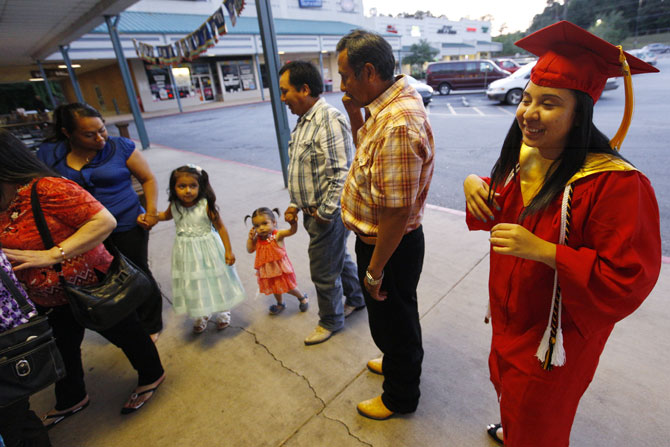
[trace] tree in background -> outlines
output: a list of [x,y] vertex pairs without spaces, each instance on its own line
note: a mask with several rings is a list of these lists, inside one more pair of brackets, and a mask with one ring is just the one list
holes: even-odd
[[637,32],[649,32],[653,33],[660,29],[670,28],[670,0],[641,0],[639,7],[638,14],[636,18]]
[[620,45],[629,34],[628,27],[628,22],[624,16],[622,11],[615,11],[606,15],[601,19],[597,19],[595,24],[591,26],[588,30],[590,32],[614,45]]
[[411,65],[412,76],[416,77],[423,78],[423,65],[427,62],[433,62],[435,57],[439,52],[439,50],[432,48],[426,39],[421,39],[418,44],[413,44],[410,48],[410,54],[402,59],[402,63]]
[[526,54],[526,51],[514,45],[514,41],[515,42],[522,38],[526,36],[526,33],[522,31],[518,31],[513,33],[503,34],[493,37],[492,40],[503,44],[501,55],[514,55],[517,53],[521,53]]

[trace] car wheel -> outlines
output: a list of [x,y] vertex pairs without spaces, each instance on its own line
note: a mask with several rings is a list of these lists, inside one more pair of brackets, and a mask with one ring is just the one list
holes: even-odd
[[520,103],[522,96],[522,90],[518,89],[513,89],[508,92],[505,97],[505,102],[508,104],[513,105],[517,105]]
[[450,85],[446,83],[441,83],[438,88],[440,95],[447,95],[449,94],[451,89]]

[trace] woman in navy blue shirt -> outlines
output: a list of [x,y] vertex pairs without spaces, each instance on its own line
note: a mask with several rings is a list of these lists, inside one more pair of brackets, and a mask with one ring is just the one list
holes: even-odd
[[[146,161],[130,139],[119,137],[109,137],[102,117],[96,109],[86,104],[74,103],[55,108],[52,134],[39,148],[37,156],[50,167],[65,177],[78,183],[104,205],[117,220],[117,227],[109,238],[114,245],[153,279],[148,263],[148,230],[157,223],[157,182]],[[145,329],[155,342],[162,327],[162,303],[160,291],[155,284],[154,293],[136,310]],[[135,176],[141,184],[146,200],[146,210],[141,206],[138,196],[132,186],[131,175]]]

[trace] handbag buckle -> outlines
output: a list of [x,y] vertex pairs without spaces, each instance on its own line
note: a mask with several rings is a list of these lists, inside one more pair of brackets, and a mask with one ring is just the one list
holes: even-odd
[[27,359],[22,359],[16,363],[15,368],[16,372],[19,377],[23,377],[28,376],[31,372],[31,368],[30,364]]

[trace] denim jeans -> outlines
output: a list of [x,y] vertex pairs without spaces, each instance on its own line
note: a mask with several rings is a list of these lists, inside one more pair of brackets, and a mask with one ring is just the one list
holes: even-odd
[[345,228],[338,211],[331,221],[325,224],[318,223],[311,215],[304,214],[304,226],[310,237],[308,252],[310,263],[311,278],[316,288],[319,310],[319,325],[330,331],[340,330],[344,325],[344,318],[343,307],[344,303],[356,307],[364,306],[365,303],[358,278],[356,265],[347,252],[346,243],[349,231]]

